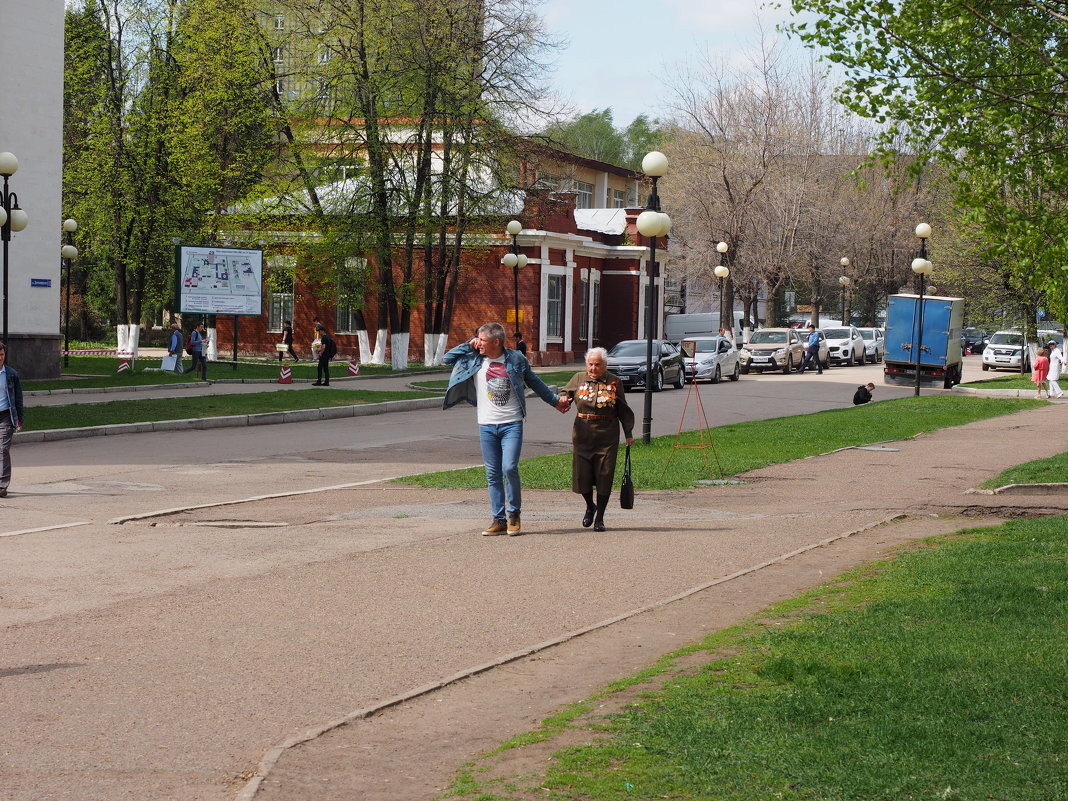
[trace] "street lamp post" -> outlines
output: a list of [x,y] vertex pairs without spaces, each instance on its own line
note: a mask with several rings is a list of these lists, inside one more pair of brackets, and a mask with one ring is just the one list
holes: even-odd
[[[838,279],[842,288],[842,325],[847,326],[850,324],[851,314],[850,293],[852,282],[851,278],[848,274],[842,276]],[[840,266],[848,272],[850,265],[850,260],[846,257],[840,259]]]
[[918,258],[914,259],[911,265],[912,269],[920,278],[919,299],[916,336],[914,343],[915,371],[915,379],[914,396],[920,396],[920,366],[922,347],[924,300],[924,286],[926,276],[930,274],[933,268],[932,264],[927,258],[927,240],[931,234],[931,226],[926,223],[921,223],[915,227],[915,234],[920,240],[920,249]]
[[[722,241],[717,244],[716,249],[720,254],[720,263],[714,270],[715,276],[719,279],[718,283],[719,297],[719,327],[721,331],[725,328],[724,324],[724,283],[726,278],[730,275],[730,271],[725,263],[728,247],[727,243]],[[729,328],[733,336],[733,320]]]
[[61,248],[61,255],[65,268],[66,276],[65,295],[64,330],[64,367],[69,366],[69,332],[70,312],[71,270],[72,260],[77,257],[78,251],[73,242],[73,233],[77,228],[77,223],[73,218],[68,218],[62,223],[62,228],[65,233],[66,242]]
[[512,238],[511,252],[507,253],[502,260],[505,266],[513,268],[514,308],[515,338],[517,346],[521,338],[519,311],[519,291],[518,284],[519,270],[527,265],[528,259],[526,255],[519,252],[518,235],[522,229],[522,224],[516,220],[511,220],[506,227],[506,231]]
[[2,239],[2,290],[3,294],[2,303],[3,321],[2,340],[7,345],[9,324],[9,244],[12,233],[22,231],[28,223],[28,216],[19,206],[17,196],[9,189],[9,179],[18,170],[18,160],[11,152],[0,152],[0,174],[3,178],[3,185],[0,194],[0,239]]
[[645,387],[643,429],[643,443],[648,444],[651,438],[652,408],[652,395],[655,372],[653,366],[653,342],[655,323],[655,311],[657,299],[656,285],[657,271],[656,253],[657,237],[666,235],[671,227],[670,217],[660,211],[660,202],[657,190],[658,179],[667,173],[669,159],[662,153],[653,150],[642,159],[642,171],[652,179],[652,187],[645,210],[638,217],[636,223],[638,230],[641,235],[650,239],[650,254],[648,274],[646,305],[646,342]]

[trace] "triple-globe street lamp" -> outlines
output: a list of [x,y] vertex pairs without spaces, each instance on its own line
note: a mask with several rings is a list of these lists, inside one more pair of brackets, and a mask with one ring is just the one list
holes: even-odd
[[528,262],[528,257],[519,251],[518,235],[522,230],[522,224],[516,220],[511,220],[506,227],[507,232],[512,238],[511,251],[503,256],[502,262],[505,266],[513,269],[515,339],[517,346],[522,338],[520,326],[518,277],[520,269],[526,266]]
[[657,374],[653,360],[653,343],[655,324],[655,310],[657,306],[657,293],[656,282],[658,275],[656,256],[657,238],[666,236],[671,227],[671,218],[660,210],[660,202],[657,189],[658,179],[666,174],[668,167],[668,158],[660,151],[651,151],[642,159],[642,172],[652,179],[652,187],[645,210],[640,213],[635,223],[639,233],[650,240],[650,253],[646,297],[646,320],[645,324],[646,342],[645,383],[643,429],[643,441],[646,445],[651,441],[652,401],[653,383]]
[[77,229],[77,222],[71,218],[67,218],[62,224],[62,229],[65,234],[65,242],[61,248],[61,258],[66,271],[65,294],[64,329],[64,367],[69,366],[69,335],[70,313],[71,273],[72,260],[78,256],[78,251],[73,242],[73,234]]
[[733,338],[733,319],[730,326],[724,326],[724,281],[730,275],[730,271],[725,262],[726,258],[726,253],[729,247],[726,242],[721,241],[717,244],[716,249],[720,254],[720,264],[713,270],[714,274],[719,280],[719,327],[721,331],[726,328],[732,332],[732,340]]
[[920,277],[916,335],[914,343],[915,378],[914,395],[918,396],[920,392],[920,368],[921,360],[923,328],[924,298],[925,279],[932,271],[933,265],[927,258],[927,240],[933,231],[928,223],[919,223],[915,229],[915,234],[920,240],[920,248],[918,257],[912,261],[911,268]]
[[[844,275],[838,278],[839,283],[842,287],[842,325],[847,327],[850,323],[851,313],[849,300],[850,290],[853,282],[849,275]],[[846,257],[842,257],[839,262],[841,267],[848,271],[851,261]]]
[[0,152],[0,175],[3,179],[2,190],[0,190],[0,240],[2,240],[2,290],[3,294],[2,303],[3,322],[2,341],[7,345],[9,324],[9,245],[12,233],[21,231],[28,225],[28,215],[19,206],[17,197],[14,192],[10,191],[9,178],[17,172],[19,164],[18,160],[11,152]]

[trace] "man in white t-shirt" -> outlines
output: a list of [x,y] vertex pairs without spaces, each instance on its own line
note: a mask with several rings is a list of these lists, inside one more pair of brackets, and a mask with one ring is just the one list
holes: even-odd
[[479,328],[475,338],[449,351],[443,358],[445,364],[454,366],[443,406],[446,410],[463,400],[477,407],[480,441],[485,466],[492,517],[491,525],[482,532],[488,536],[504,534],[517,535],[521,533],[521,485],[518,466],[523,441],[523,421],[526,415],[525,391],[528,386],[545,402],[566,413],[570,406],[570,399],[556,394],[535,374],[523,354],[505,347],[506,335],[504,327],[498,323],[488,323]]

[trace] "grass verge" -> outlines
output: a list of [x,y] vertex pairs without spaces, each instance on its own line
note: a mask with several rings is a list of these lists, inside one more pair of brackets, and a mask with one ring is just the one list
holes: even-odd
[[1014,466],[982,484],[982,488],[993,489],[1011,484],[1068,483],[1068,451],[1048,458],[1029,462]]
[[1061,517],[1014,522],[931,541],[888,561],[857,570],[828,585],[776,607],[749,624],[710,636],[700,647],[709,653],[697,669],[675,675],[615,716],[546,722],[552,731],[584,729],[571,739],[590,744],[557,750],[544,773],[511,774],[507,757],[486,758],[464,770],[446,797],[503,801],[510,799],[646,799],[880,801],[887,799],[1008,799],[1054,801],[1068,797],[1068,773],[1063,745],[1068,737],[1068,707],[1064,702],[1063,675],[1068,659],[1068,582],[1062,566],[1068,547],[1068,519]]
[[433,393],[405,391],[386,392],[314,388],[307,391],[291,391],[242,394],[113,401],[109,402],[73,404],[55,407],[34,407],[29,410],[24,431],[34,431],[152,421],[214,417],[342,406],[432,397],[438,397]]
[[[70,358],[70,364],[62,370],[65,378],[28,381],[23,381],[25,390],[120,387],[180,383],[194,380],[193,374],[178,375],[168,372],[146,371],[146,368],[158,368],[159,359],[138,359],[133,370],[116,373],[118,362],[116,357],[79,356]],[[279,362],[270,360],[237,362],[236,369],[230,364],[208,363],[208,377],[213,380],[234,379],[277,379],[279,374]],[[305,361],[295,363],[286,360],[285,365],[290,367],[294,379],[316,379],[316,363]],[[390,365],[361,365],[361,376],[385,376],[395,374]],[[331,375],[337,377],[347,376],[347,362],[333,361],[331,367]],[[402,373],[439,371],[444,368],[427,368],[414,362],[410,368]],[[187,357],[184,363],[188,369],[191,360]]]
[[[1045,405],[1046,401],[1009,398],[983,398],[942,395],[904,398],[809,414],[723,426],[703,431],[706,444],[710,439],[716,448],[675,448],[675,435],[654,438],[648,446],[637,442],[632,450],[633,472],[637,489],[689,489],[701,480],[720,478],[845,447],[909,438],[925,432]],[[567,453],[522,460],[523,486],[536,489],[570,489],[571,453]],[[410,476],[400,480],[428,488],[485,488],[484,468],[479,467]],[[679,440],[680,446],[700,444],[702,432],[686,432]],[[617,469],[617,482],[622,471]]]
[[1031,379],[1031,372],[1022,374],[1016,373],[998,376],[975,381],[968,382],[961,386],[988,389],[1036,389],[1036,385]]

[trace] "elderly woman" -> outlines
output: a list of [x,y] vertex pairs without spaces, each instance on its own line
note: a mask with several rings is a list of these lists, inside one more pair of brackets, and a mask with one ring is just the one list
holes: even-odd
[[[633,442],[634,413],[626,402],[623,385],[617,376],[607,371],[607,353],[604,348],[593,348],[585,354],[586,371],[575,374],[563,390],[563,394],[572,400],[577,413],[573,428],[573,460],[572,489],[586,500],[586,511],[582,521],[583,527],[593,526],[595,531],[605,531],[604,515],[611,493],[621,426],[628,446]],[[594,502],[594,488],[597,494]]]

